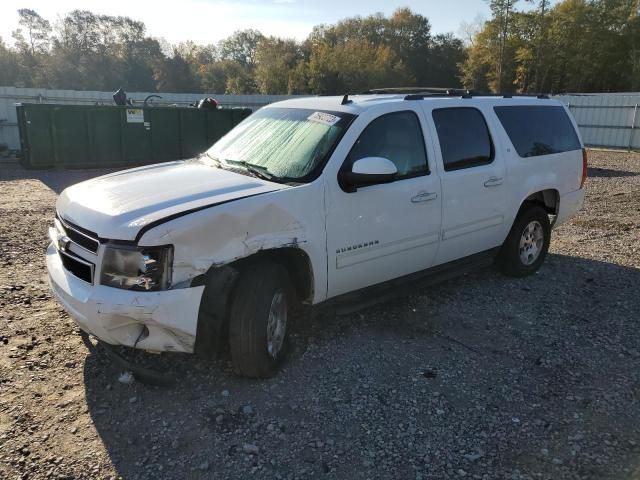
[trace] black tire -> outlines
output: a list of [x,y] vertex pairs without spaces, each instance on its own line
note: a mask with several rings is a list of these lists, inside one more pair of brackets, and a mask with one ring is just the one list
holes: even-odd
[[[292,308],[295,300],[293,290],[286,270],[279,265],[270,263],[256,263],[244,268],[235,286],[231,300],[229,324],[229,340],[232,362],[236,373],[242,376],[257,378],[268,378],[274,374],[286,355],[287,349],[287,340]],[[284,295],[286,318],[286,326],[281,348],[273,356],[268,349],[267,332],[270,308],[277,294]]]
[[[500,251],[496,260],[497,265],[504,274],[515,277],[524,277],[533,274],[540,268],[546,257],[550,244],[551,228],[548,214],[544,208],[536,204],[532,204],[524,207],[518,215]],[[542,244],[535,260],[528,264],[524,262],[521,256],[520,242],[525,230],[532,222],[538,222],[542,228]]]

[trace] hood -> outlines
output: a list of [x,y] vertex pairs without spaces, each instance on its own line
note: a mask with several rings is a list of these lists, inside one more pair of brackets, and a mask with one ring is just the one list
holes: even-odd
[[71,186],[63,191],[57,201],[57,210],[63,219],[96,233],[101,238],[124,240],[134,240],[137,234],[144,226],[181,213],[237,199],[286,188],[287,186],[206,165],[196,161],[181,161],[148,166],[119,172],[96,178]]

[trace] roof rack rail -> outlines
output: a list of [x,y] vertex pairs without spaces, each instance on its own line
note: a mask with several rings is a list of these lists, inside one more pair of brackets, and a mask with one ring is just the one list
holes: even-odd
[[361,94],[394,94],[417,95],[441,95],[445,96],[450,95],[454,96],[459,95],[463,92],[467,92],[467,90],[458,88],[427,87],[391,87],[389,88],[383,88],[371,89],[364,92]]
[[522,97],[534,97],[540,99],[550,99],[549,95],[545,94],[528,94],[508,93],[504,94],[503,93],[499,94],[484,94],[481,96],[497,96],[505,98]]
[[546,94],[527,94],[505,93],[488,93],[476,92],[468,89],[460,88],[421,87],[393,87],[391,88],[381,88],[368,90],[362,93],[363,95],[376,94],[394,94],[405,95],[404,100],[412,101],[415,100],[422,100],[426,98],[443,97],[460,97],[464,99],[469,99],[475,96],[502,97],[502,98],[525,97],[534,97],[540,99],[549,99],[550,97]]
[[543,99],[551,99],[547,94],[498,94],[476,93],[469,90],[450,91],[440,94],[433,93],[421,94],[411,94],[405,96],[404,100],[422,100],[426,98],[441,97],[459,97],[463,99],[470,99],[477,96],[503,98],[508,99],[516,97],[523,97]]
[[472,98],[473,94],[468,90],[455,89],[457,90],[448,90],[444,92],[440,93],[432,93],[410,94],[405,96],[403,100],[422,100],[426,98],[443,97],[451,97]]

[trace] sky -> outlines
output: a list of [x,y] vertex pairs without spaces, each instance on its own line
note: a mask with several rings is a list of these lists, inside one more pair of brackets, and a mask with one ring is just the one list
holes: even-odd
[[0,0],[0,35],[6,43],[12,44],[11,32],[18,27],[17,9],[22,8],[31,8],[53,23],[68,12],[75,9],[83,9],[102,14],[127,16],[144,22],[149,35],[164,38],[171,43],[192,40],[199,44],[214,44],[240,29],[255,28],[265,34],[302,40],[306,38],[315,24],[334,23],[343,18],[358,15],[364,16],[378,12],[390,15],[396,8],[406,6],[430,19],[433,33],[457,32],[462,21],[472,22],[478,15],[486,19],[490,16],[486,0],[451,0],[445,3],[435,0],[400,1],[394,0],[176,0],[171,1],[163,0]]

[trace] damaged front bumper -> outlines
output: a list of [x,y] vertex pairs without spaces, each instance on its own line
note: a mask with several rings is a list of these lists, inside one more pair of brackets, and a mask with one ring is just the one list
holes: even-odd
[[197,327],[199,308],[204,286],[154,292],[129,291],[100,285],[92,285],[83,281],[66,270],[55,247],[51,244],[47,251],[46,259],[51,288],[60,303],[79,326],[83,330],[110,344],[128,346],[155,352],[168,351],[192,353],[194,349]]

